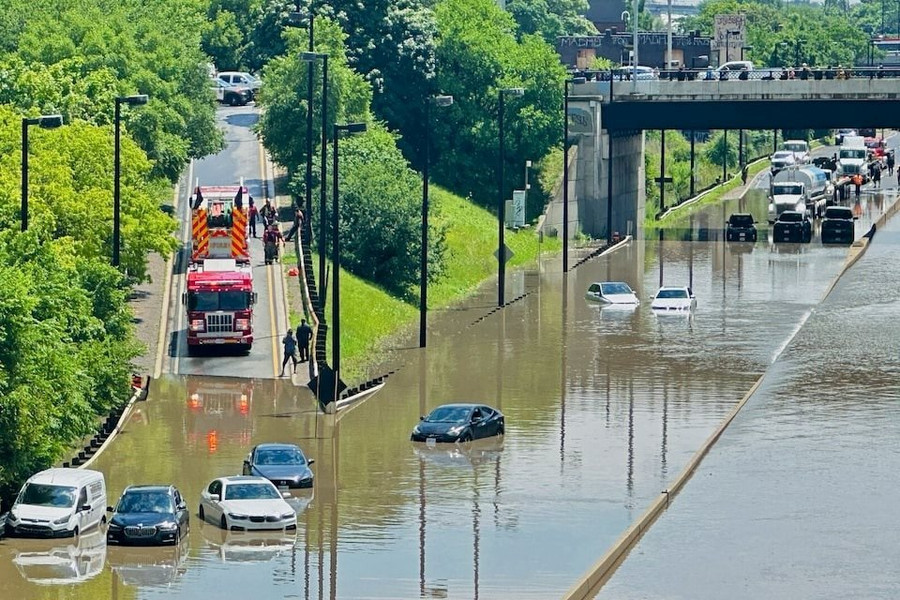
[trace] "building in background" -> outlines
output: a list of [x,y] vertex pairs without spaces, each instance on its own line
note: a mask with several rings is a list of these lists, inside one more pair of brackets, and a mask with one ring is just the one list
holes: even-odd
[[[557,39],[557,51],[564,66],[580,69],[591,69],[595,57],[601,57],[609,60],[616,64],[630,64],[632,55],[633,33],[615,30],[608,28],[599,36],[564,36]],[[691,32],[687,34],[672,34],[672,55],[673,65],[683,66],[689,69],[705,67],[709,62],[712,38]],[[664,69],[667,46],[667,32],[638,32],[638,59],[640,65]]]

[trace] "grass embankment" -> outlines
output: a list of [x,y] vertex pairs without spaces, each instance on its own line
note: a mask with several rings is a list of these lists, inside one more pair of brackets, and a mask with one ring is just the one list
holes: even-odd
[[[493,257],[497,247],[497,217],[488,211],[443,189],[432,186],[430,198],[434,211],[431,217],[433,223],[447,226],[446,236],[447,252],[446,268],[440,280],[428,285],[428,309],[435,310],[458,303],[475,292],[480,285],[497,274],[497,260]],[[405,301],[391,295],[383,289],[342,269],[340,277],[341,301],[341,363],[342,379],[349,383],[362,381],[375,374],[368,371],[391,341],[418,326],[418,304],[416,299]],[[508,268],[520,267],[535,262],[540,251],[560,251],[562,242],[557,238],[545,238],[542,249],[533,228],[516,232],[507,229],[504,241],[513,252],[513,257],[507,264]],[[331,322],[331,294],[329,289],[327,298],[326,319]],[[293,307],[299,304],[294,298],[298,293],[295,286],[290,286]],[[291,319],[296,326],[301,316],[292,308]],[[291,255],[285,262],[296,263]],[[316,265],[318,258],[314,253],[313,260]]]

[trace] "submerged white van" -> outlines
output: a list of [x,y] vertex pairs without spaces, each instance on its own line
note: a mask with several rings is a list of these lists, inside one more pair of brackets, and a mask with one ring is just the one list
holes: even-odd
[[106,521],[107,496],[104,475],[98,471],[63,468],[51,468],[34,475],[25,482],[8,514],[6,528],[7,534],[12,535],[51,537],[75,536]]

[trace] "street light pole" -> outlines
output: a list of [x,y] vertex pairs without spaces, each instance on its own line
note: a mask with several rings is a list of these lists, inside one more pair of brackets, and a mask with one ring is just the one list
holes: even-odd
[[[308,61],[307,110],[307,148],[305,214],[305,222],[308,234],[311,230],[312,194],[312,165],[313,143],[313,109],[314,61]],[[308,50],[310,53],[314,52],[314,17],[311,13],[309,16],[309,31]],[[321,161],[325,161],[324,154]]]
[[504,133],[504,95],[521,96],[525,93],[523,88],[501,88],[498,95],[499,99],[498,119],[499,125],[499,157],[498,206],[498,306],[502,307],[505,303],[504,293],[505,289],[505,264],[506,260],[505,245],[505,208],[504,185],[504,168],[505,156]]
[[[316,60],[323,60],[323,68],[322,96],[321,111],[321,151],[320,172],[321,186],[318,246],[319,269],[318,278],[319,315],[320,319],[324,317],[325,305],[325,271],[326,267],[325,252],[327,184],[326,158],[327,154],[328,76],[328,55],[324,53],[310,52],[303,52],[300,59],[310,63]],[[311,191],[309,191],[310,212],[307,216],[308,221],[311,217]]]
[[120,136],[121,104],[134,105],[147,104],[148,95],[133,95],[115,97],[114,126],[114,192],[113,225],[112,256],[111,265],[117,268],[120,264],[120,169]]
[[419,347],[424,348],[426,344],[427,287],[428,271],[427,261],[428,251],[429,176],[428,172],[430,159],[430,113],[429,108],[431,104],[441,107],[451,106],[453,102],[453,96],[440,95],[429,97],[425,103],[425,123],[423,181],[422,211],[421,230],[420,282],[420,301]]
[[340,288],[339,284],[340,264],[339,219],[339,195],[338,191],[339,175],[338,161],[339,155],[338,142],[341,131],[351,134],[366,132],[366,123],[356,123],[340,124],[334,123],[333,128],[333,144],[332,221],[332,263],[333,273],[332,282],[333,286],[332,297],[332,361],[335,385],[335,402],[339,393],[340,349]]
[[28,225],[28,155],[29,151],[28,132],[29,125],[37,125],[42,128],[49,129],[60,127],[62,124],[62,115],[42,115],[38,117],[22,119],[22,149],[21,172],[21,232],[27,231]]
[[568,131],[569,119],[569,85],[581,84],[585,82],[585,77],[575,77],[564,81],[564,141],[563,190],[563,201],[562,230],[563,246],[562,269],[563,273],[568,273],[568,243],[569,237],[568,233],[569,215],[569,135]]

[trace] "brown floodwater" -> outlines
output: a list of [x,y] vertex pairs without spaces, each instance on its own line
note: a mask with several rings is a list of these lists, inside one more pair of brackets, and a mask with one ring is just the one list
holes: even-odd
[[[138,483],[173,483],[181,489],[194,512],[191,535],[181,548],[167,550],[106,548],[101,536],[82,535],[79,540],[0,540],[0,598],[206,597],[239,598],[558,598],[594,562],[673,477],[734,404],[776,358],[819,301],[846,254],[846,249],[813,244],[775,247],[762,239],[755,245],[726,245],[718,241],[659,241],[655,234],[561,275],[558,257],[510,275],[508,298],[523,296],[502,311],[492,311],[497,290],[490,283],[464,306],[432,313],[429,346],[424,352],[403,343],[384,359],[396,372],[378,394],[338,418],[317,414],[309,391],[278,380],[169,375],[153,382],[148,402],[140,404],[121,434],[95,464],[107,477],[111,505],[125,486]],[[242,460],[254,444],[268,441],[296,441],[315,462],[316,488],[291,499],[300,512],[296,535],[226,533],[195,518],[200,492],[214,477],[240,472]],[[407,437],[420,416],[441,403],[465,400],[486,402],[505,412],[506,439],[433,448],[412,444]],[[692,285],[699,302],[693,316],[658,316],[649,310],[649,297],[660,283]],[[643,302],[636,310],[603,309],[583,298],[590,282],[604,280],[627,280]],[[694,220],[714,231],[733,207],[716,207]],[[765,211],[764,198],[747,199],[746,210]],[[242,357],[220,357],[236,366]]]

